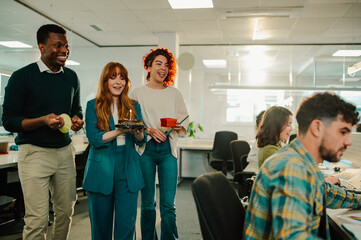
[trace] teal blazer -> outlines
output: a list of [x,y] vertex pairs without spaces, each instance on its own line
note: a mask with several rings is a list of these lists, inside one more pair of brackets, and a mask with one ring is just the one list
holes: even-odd
[[[96,127],[97,116],[95,110],[95,98],[87,103],[85,122],[86,126],[86,134],[89,140],[90,148],[88,158],[85,169],[83,184],[82,188],[88,191],[101,193],[107,195],[111,193],[113,189],[113,184],[116,155],[116,139],[104,144],[102,139],[105,132]],[[133,134],[129,133],[126,133],[125,144],[125,169],[129,190],[131,192],[136,192],[144,187],[144,183],[140,165],[140,157],[135,148],[135,144],[142,145],[147,142],[146,135],[142,142],[137,141]],[[140,105],[137,103],[132,105],[134,106],[138,119],[142,120]],[[115,130],[114,118],[111,115],[109,122],[110,130]]]

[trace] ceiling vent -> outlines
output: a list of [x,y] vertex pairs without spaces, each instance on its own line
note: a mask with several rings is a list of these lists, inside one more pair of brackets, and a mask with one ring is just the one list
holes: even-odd
[[94,25],[89,25],[90,27],[97,31],[103,31],[101,28],[96,25],[92,24]]
[[299,17],[303,9],[303,6],[293,6],[291,7],[286,7],[264,8],[249,8],[237,9],[227,10],[225,14],[225,18],[294,18]]

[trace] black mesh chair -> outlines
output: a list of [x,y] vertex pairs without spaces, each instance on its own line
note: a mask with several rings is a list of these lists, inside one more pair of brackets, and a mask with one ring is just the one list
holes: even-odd
[[212,172],[200,176],[192,183],[192,191],[196,206],[201,229],[203,240],[227,240],[242,239],[245,216],[245,210],[233,187],[227,178],[221,172]]
[[[77,155],[75,156],[76,170],[77,174],[76,179],[76,186],[78,190],[82,190],[82,186],[83,182],[85,168],[87,161],[89,153],[90,148],[90,144],[88,144],[88,145],[84,151],[81,155]],[[83,194],[86,195],[86,191],[84,190],[83,189]]]
[[[25,214],[25,208],[22,190],[21,186],[20,181],[17,181],[9,183],[8,180],[8,173],[13,173],[19,170],[16,168],[11,167],[7,168],[0,169],[0,196],[1,200],[0,207],[0,217],[1,221],[0,228],[0,239],[2,239],[2,236],[16,234],[23,232],[24,222],[23,218]],[[6,196],[8,198],[2,198]]]
[[248,158],[243,156],[247,156],[250,151],[250,147],[247,141],[239,140],[232,140],[230,144],[231,152],[233,163],[233,168],[232,175],[234,176],[237,172],[241,172],[247,166],[248,162],[245,160]]
[[247,158],[250,148],[248,142],[240,140],[235,140],[230,143],[234,167],[234,171],[232,171],[233,181],[237,183],[238,190],[238,194],[240,198],[247,197],[249,197],[252,189],[253,181],[251,178],[256,173],[252,172],[247,172],[243,171],[246,167],[248,165]]
[[297,134],[291,134],[289,138],[289,143],[297,137]]
[[221,171],[226,175],[228,170],[229,171],[233,170],[233,163],[231,151],[230,146],[230,142],[237,139],[238,138],[237,133],[229,131],[220,131],[215,133],[215,135],[213,147],[211,152],[209,155],[209,163],[211,167],[217,170]]

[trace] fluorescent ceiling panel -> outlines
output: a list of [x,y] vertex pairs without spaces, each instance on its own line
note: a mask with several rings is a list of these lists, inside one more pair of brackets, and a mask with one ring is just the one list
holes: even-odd
[[342,78],[340,78],[339,81],[344,82],[342,81],[349,82],[353,82],[360,81],[361,79],[361,78],[349,77],[344,79]]
[[333,52],[333,56],[339,56],[350,57],[354,57],[361,56],[361,50],[339,50],[334,53]]
[[361,61],[359,62],[354,64],[348,67],[347,72],[349,75],[352,75],[361,70]]
[[203,60],[204,65],[208,68],[226,68],[227,64],[226,60],[222,59],[213,59],[209,60]]
[[11,48],[31,48],[33,47],[29,45],[18,41],[0,41],[0,45],[1,45]]
[[252,40],[255,40],[256,38],[257,31],[258,25],[258,19],[256,19],[254,27],[253,36]]
[[213,8],[213,4],[212,0],[168,0],[169,3],[173,9],[183,9],[200,8]]
[[299,16],[304,8],[303,6],[292,6],[288,7],[260,7],[248,8],[234,9],[230,9],[226,11],[226,18],[269,18],[273,17],[282,18],[286,17],[289,18],[295,18]]

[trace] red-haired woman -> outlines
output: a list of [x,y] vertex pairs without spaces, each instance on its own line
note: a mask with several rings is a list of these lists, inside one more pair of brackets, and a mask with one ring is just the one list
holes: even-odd
[[[146,134],[150,136],[141,156],[141,166],[144,179],[145,185],[141,192],[141,224],[142,240],[149,240],[157,239],[155,228],[156,219],[155,182],[156,169],[158,168],[158,174],[160,197],[161,235],[161,239],[177,239],[178,235],[176,223],[175,199],[177,183],[177,144],[178,134],[186,135],[186,129],[178,123],[167,137],[165,132],[170,130],[170,128],[161,127],[160,118],[176,118],[179,122],[188,115],[184,100],[180,92],[175,88],[171,87],[174,83],[174,79],[176,72],[176,62],[172,54],[166,49],[160,48],[155,50],[151,50],[144,58],[144,68],[148,71],[147,78],[148,83],[144,86],[137,88],[131,93],[131,97],[139,102],[142,108],[142,115],[147,126]],[[187,126],[187,121],[185,121],[183,126]]]
[[[112,231],[114,231],[114,239],[124,239],[131,240],[135,239],[135,226],[137,210],[137,204],[138,192],[144,185],[139,162],[140,155],[136,152],[134,145],[141,145],[145,143],[146,139],[144,133],[138,130],[133,130],[115,129],[115,123],[122,118],[129,118],[130,111],[135,114],[138,119],[142,120],[140,105],[128,97],[128,93],[130,85],[127,69],[121,64],[116,62],[110,62],[104,68],[100,77],[99,86],[96,98],[87,103],[85,124],[86,122],[86,133],[91,147],[85,171],[83,187],[88,192],[88,198],[89,214],[91,223],[92,239],[107,240],[112,240]],[[113,230],[113,217],[114,213],[114,228]]]

